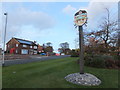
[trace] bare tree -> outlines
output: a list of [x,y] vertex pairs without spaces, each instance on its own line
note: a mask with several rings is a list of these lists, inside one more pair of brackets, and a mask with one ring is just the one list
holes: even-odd
[[53,43],[49,42],[45,44],[43,44],[43,49],[45,53],[49,53],[47,52],[52,53],[54,49],[53,48],[51,45]]
[[62,48],[59,48],[60,53],[63,53],[68,54],[70,51],[69,47],[69,43],[67,42],[63,43],[60,43],[60,47]]
[[101,41],[103,45],[103,42],[106,50],[106,51],[110,50],[107,48],[111,46],[116,46],[117,40],[116,41],[117,35],[118,34],[116,34],[118,29],[117,26],[117,20],[113,20],[109,17],[112,17],[110,16],[110,12],[108,8],[106,8],[106,13],[107,11],[106,17],[102,18],[103,22],[100,24],[98,28],[99,28],[99,30],[88,33],[87,36],[92,36],[97,40]]
[[51,46],[53,44],[51,42],[47,42],[46,44],[47,46]]
[[100,30],[94,34],[96,34],[96,36],[98,36],[104,41],[106,49],[107,47],[108,49],[108,46],[111,42],[111,38],[113,40],[114,39],[113,36],[115,32],[116,34],[117,26],[117,19],[116,21],[112,21],[110,18],[110,12],[108,8],[106,8],[107,14],[107,16],[105,17],[103,22],[100,26],[101,30]]
[[66,43],[61,43],[60,46],[61,48],[65,49],[69,48],[69,46],[68,42],[64,42]]

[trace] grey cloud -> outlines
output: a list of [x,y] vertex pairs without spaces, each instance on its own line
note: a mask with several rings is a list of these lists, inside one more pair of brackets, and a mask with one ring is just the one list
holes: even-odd
[[33,25],[33,26],[38,28],[42,30],[43,29],[45,29],[50,28],[54,26],[55,22],[53,18],[47,14],[43,12],[41,12],[31,11],[24,8],[19,9],[21,10],[14,12],[16,11],[9,13],[9,19],[10,25],[15,25],[13,26],[18,25],[18,26],[25,25]]
[[[16,36],[16,35],[21,36],[22,34],[25,35],[25,33],[23,34],[22,31],[23,33],[22,27],[24,26],[28,26],[30,25],[34,27],[36,31],[33,32],[40,32],[44,30],[46,30],[50,28],[54,27],[55,23],[55,22],[54,18],[46,13],[38,11],[32,11],[25,8],[18,8],[20,9],[16,9],[16,11],[8,11],[8,19],[7,30],[7,34],[6,41],[8,41],[11,37]],[[2,32],[3,30],[2,37],[4,34],[4,30],[5,16],[2,15],[3,22],[2,25]],[[26,34],[27,36],[27,33]]]

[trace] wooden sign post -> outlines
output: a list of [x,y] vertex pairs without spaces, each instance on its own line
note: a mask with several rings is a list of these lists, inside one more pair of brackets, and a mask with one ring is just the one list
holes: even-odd
[[79,50],[80,48],[79,53],[80,61],[79,59],[80,69],[80,74],[84,74],[84,46],[83,48],[84,44],[83,31],[83,27],[82,26],[86,23],[87,19],[87,12],[84,10],[79,10],[76,14],[75,12],[74,21],[77,26],[78,26],[79,36]]

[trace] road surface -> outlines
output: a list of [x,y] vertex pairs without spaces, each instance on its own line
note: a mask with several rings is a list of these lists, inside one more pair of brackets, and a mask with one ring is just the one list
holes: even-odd
[[8,66],[18,64],[22,64],[34,62],[39,61],[43,61],[47,60],[56,59],[62,58],[69,57],[69,55],[65,55],[61,56],[31,56],[31,58],[29,59],[25,59],[11,60],[5,60],[5,62],[4,66]]

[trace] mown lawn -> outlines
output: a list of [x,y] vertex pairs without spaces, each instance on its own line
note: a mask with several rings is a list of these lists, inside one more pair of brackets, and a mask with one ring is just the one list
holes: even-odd
[[47,61],[35,62],[27,64],[16,65],[5,67],[3,67],[3,70],[2,75],[3,83],[2,84],[3,88],[118,88],[118,70],[102,69],[88,67],[84,66],[85,72],[93,74],[99,78],[102,82],[99,86],[88,86],[76,85],[68,82],[63,78],[69,74],[79,72],[79,66],[76,62],[77,58],[67,57],[68,58],[59,59],[49,60]]

